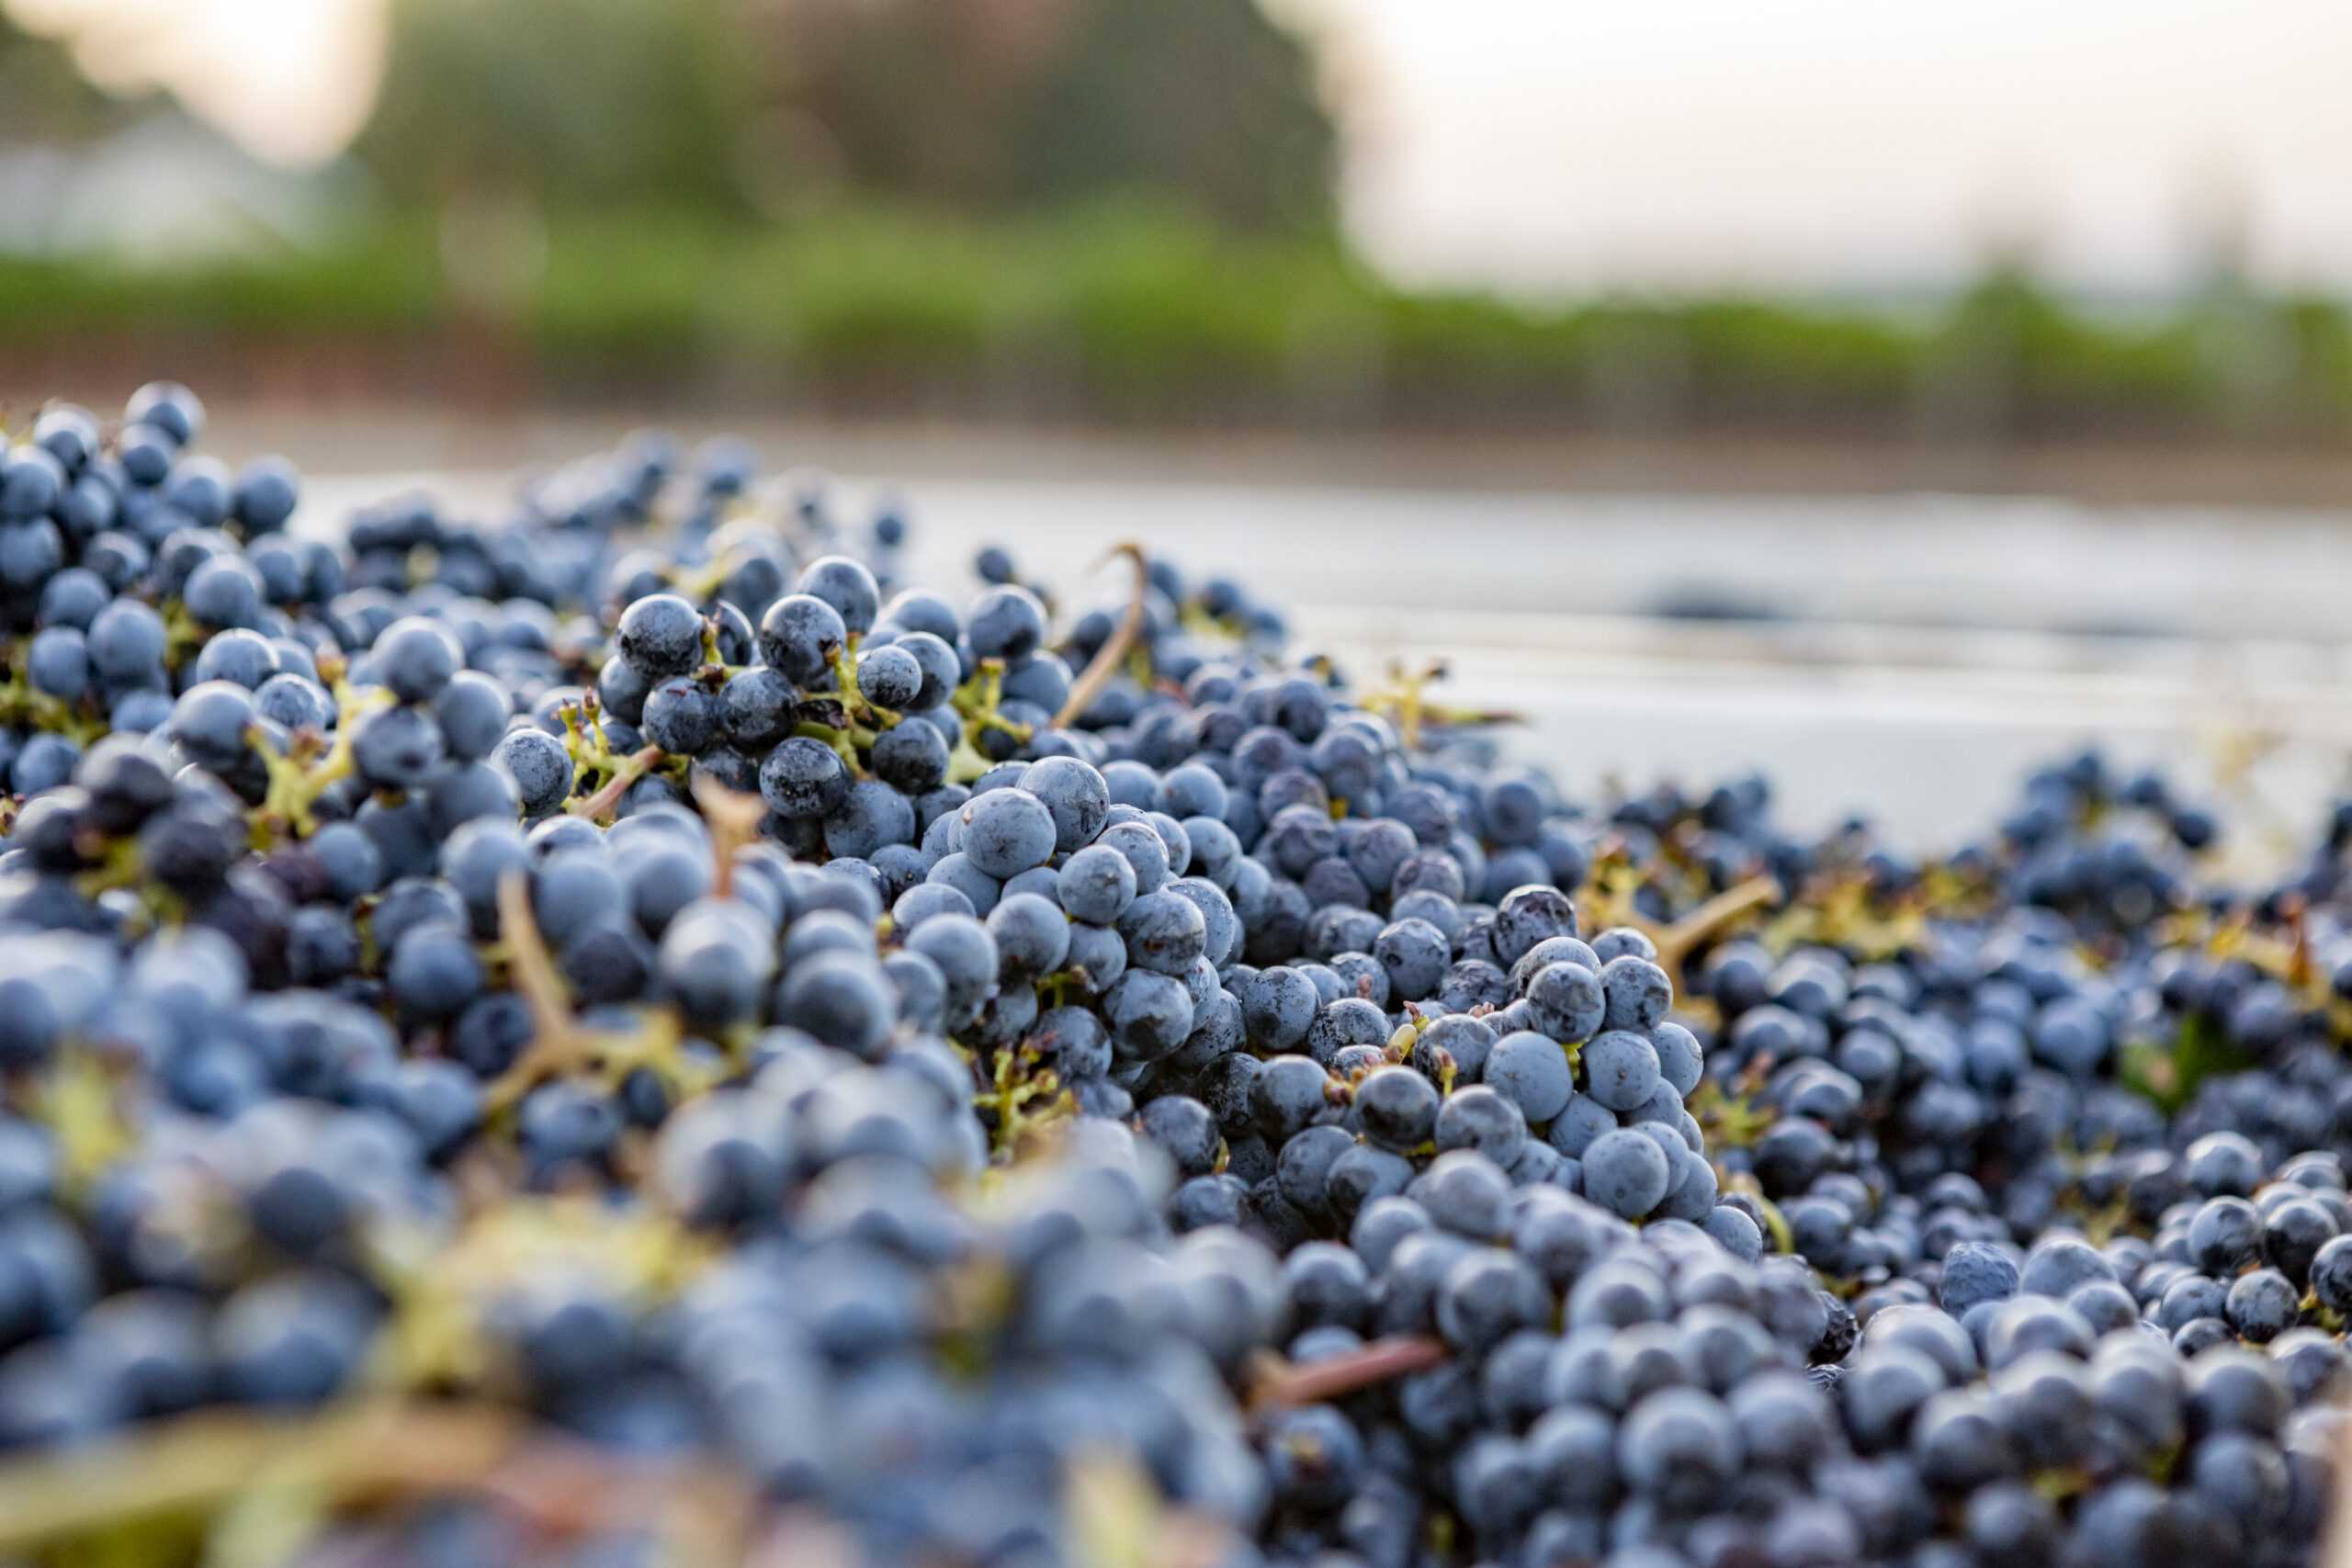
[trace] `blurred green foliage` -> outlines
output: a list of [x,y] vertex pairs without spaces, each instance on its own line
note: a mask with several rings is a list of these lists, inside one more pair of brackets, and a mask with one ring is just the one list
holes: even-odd
[[391,47],[378,106],[354,152],[394,197],[413,204],[519,191],[556,204],[657,199],[682,205],[725,206],[735,199],[738,131],[753,103],[754,73],[739,32],[737,7],[689,0],[396,0]]
[[1329,222],[1337,157],[1336,127],[1315,92],[1315,64],[1301,42],[1269,24],[1255,0],[1096,0],[1076,13],[1066,51],[1044,72],[1012,130],[1007,164],[1013,199],[1031,206],[1063,203],[1113,190],[1171,190],[1225,221],[1260,230]]
[[0,144],[37,139],[90,136],[119,126],[135,112],[130,106],[99,91],[82,75],[64,51],[50,40],[35,38],[0,17]]
[[723,389],[730,400],[824,410],[1086,420],[1540,430],[1566,426],[1830,431],[1974,439],[2211,436],[2339,442],[2352,430],[2352,321],[2334,304],[2230,294],[2146,317],[2088,315],[2013,276],[1996,276],[1945,308],[1901,312],[1734,299],[1606,300],[1548,310],[1477,294],[1413,291],[1383,281],[1323,236],[1247,234],[1148,204],[1100,204],[1028,220],[984,220],[860,203],[830,207],[775,225],[727,220],[693,209],[616,209],[550,218],[532,241],[527,288],[493,308],[448,282],[449,242],[424,218],[401,218],[322,251],[157,271],[91,259],[0,262],[0,343],[51,349],[162,333],[188,354],[311,344],[344,355],[436,342],[461,355],[487,329],[537,367],[547,396]]
[[405,202],[518,197],[557,208],[618,201],[732,213],[775,213],[844,192],[976,211],[1008,211],[1139,192],[1250,229],[1328,224],[1338,141],[1306,48],[1246,0],[394,0],[390,56],[381,102],[356,152]]

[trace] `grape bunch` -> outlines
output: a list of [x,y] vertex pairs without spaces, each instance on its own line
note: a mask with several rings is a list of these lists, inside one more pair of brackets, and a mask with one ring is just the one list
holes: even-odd
[[858,517],[819,475],[763,478],[749,448],[645,435],[520,485],[504,516],[478,521],[417,494],[319,519],[288,463],[206,457],[199,400],[158,383],[109,421],[58,404],[0,448],[0,1557],[31,1562],[740,1562],[1275,1564],[1318,1568],[1993,1568],[2313,1561],[2351,1383],[2351,805],[2268,882],[2233,879],[2219,810],[2088,753],[2037,773],[1990,830],[1929,859],[1885,844],[1861,817],[1818,835],[1786,830],[1759,777],[1578,801],[1509,756],[1497,716],[1447,705],[1427,670],[1355,684],[1247,585],[1125,545],[1110,602],[1078,604],[996,547],[953,594],[901,581],[909,520],[895,502]]

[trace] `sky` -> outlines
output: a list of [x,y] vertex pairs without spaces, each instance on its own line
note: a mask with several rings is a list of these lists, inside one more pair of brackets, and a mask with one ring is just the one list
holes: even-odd
[[[1747,287],[1823,293],[1900,293],[1950,287],[1997,253],[2023,254],[2046,273],[2083,289],[2123,295],[2165,293],[2194,282],[2218,232],[2230,234],[2257,277],[2352,294],[2352,96],[2341,85],[2352,54],[2352,4],[2331,0],[1264,0],[1271,9],[1322,38],[1351,136],[1345,204],[1352,233],[1375,262],[1406,278],[1539,294],[1629,287]],[[76,33],[119,79],[162,82],[263,154],[294,162],[331,155],[359,127],[381,48],[380,0],[0,0],[0,6],[38,30]]]
[[2022,245],[2038,265],[2081,287],[2126,292],[2169,289],[2192,280],[2217,214],[2237,213],[2251,268],[2266,278],[2352,289],[2352,7],[2338,0],[1270,0],[1334,35],[1358,108],[1360,150],[1349,186],[1351,220],[1373,254],[1414,276],[1555,286],[1748,282],[1825,290],[1897,289],[1948,282],[1996,249]]
[[163,86],[255,152],[276,161],[300,164],[331,157],[357,134],[370,110],[384,45],[383,0],[0,0],[0,11],[35,33],[71,39],[80,69],[102,85],[128,92]]

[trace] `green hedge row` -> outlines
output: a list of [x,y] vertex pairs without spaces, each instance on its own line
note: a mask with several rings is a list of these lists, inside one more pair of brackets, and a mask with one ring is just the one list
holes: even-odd
[[0,342],[58,349],[160,333],[175,344],[394,345],[494,327],[560,389],[723,378],[730,388],[775,386],[778,398],[1110,420],[1191,419],[1494,426],[1791,427],[2008,435],[2204,433],[2337,442],[2352,431],[2352,321],[2334,303],[2222,292],[2164,313],[2096,314],[2070,309],[2018,278],[1995,278],[1940,306],[1902,311],[1740,299],[1611,299],[1546,310],[1476,294],[1410,291],[1382,281],[1330,243],[1241,239],[1162,213],[1113,208],[1040,221],[980,223],[890,211],[831,211],[755,231],[661,210],[569,215],[522,227],[390,220],[318,250],[168,269],[90,261],[0,259]]

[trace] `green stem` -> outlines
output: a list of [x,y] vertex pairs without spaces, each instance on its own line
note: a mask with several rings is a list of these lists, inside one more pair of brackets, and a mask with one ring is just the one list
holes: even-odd
[[247,730],[247,743],[262,761],[269,778],[265,801],[253,816],[255,848],[266,848],[280,830],[290,830],[298,840],[310,838],[319,827],[312,808],[329,788],[356,772],[353,739],[359,721],[369,713],[390,705],[391,694],[378,688],[355,688],[337,681],[338,715],[334,741],[319,756],[316,733],[305,730],[293,737],[287,752],[281,753],[269,744],[257,726]]
[[617,762],[610,780],[592,795],[571,802],[567,808],[571,814],[600,821],[613,811],[628,787],[664,761],[667,754],[659,746],[648,746]]
[[870,749],[876,738],[873,732],[854,726],[834,727],[809,720],[802,720],[795,724],[793,734],[797,737],[820,739],[833,749],[854,777],[865,778],[866,771],[859,757],[860,746]]

